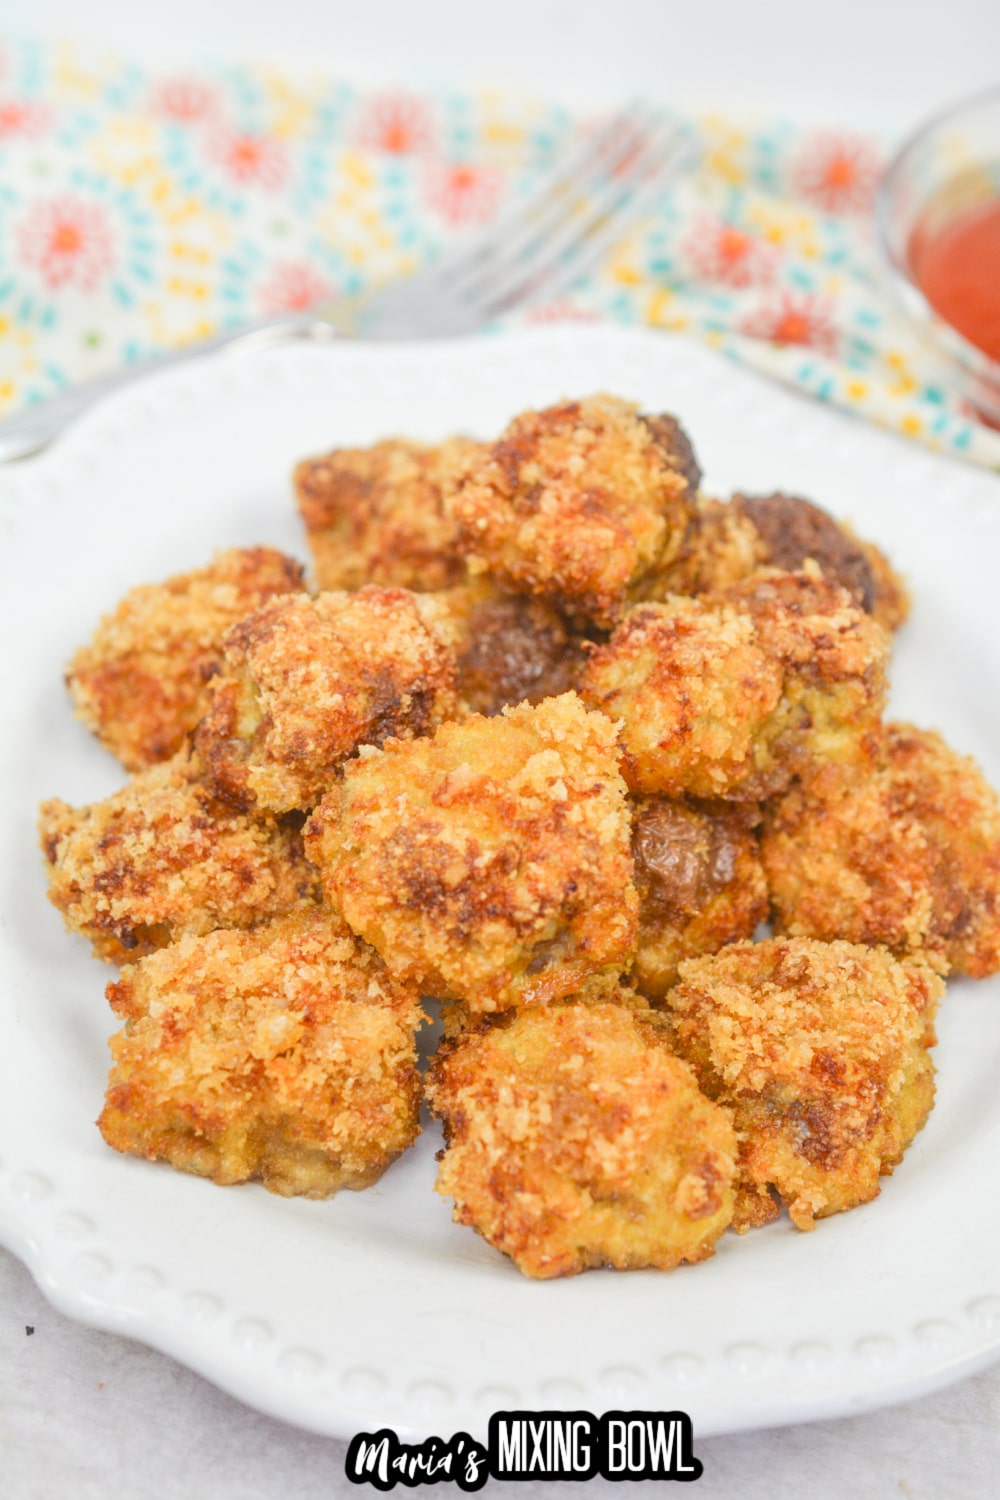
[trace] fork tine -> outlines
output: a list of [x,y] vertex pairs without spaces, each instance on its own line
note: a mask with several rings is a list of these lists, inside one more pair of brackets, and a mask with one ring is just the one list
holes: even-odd
[[601,170],[609,155],[626,136],[627,131],[642,127],[645,107],[637,103],[616,115],[594,135],[581,143],[555,178],[545,183],[541,191],[532,194],[527,201],[514,204],[473,244],[462,247],[430,269],[428,275],[444,284],[451,293],[462,293],[466,283],[521,238],[546,232],[544,226],[549,218],[562,216],[566,198],[579,192]]
[[526,300],[537,301],[540,295],[549,300],[562,295],[585,276],[599,267],[613,249],[625,239],[630,231],[655,208],[668,180],[677,176],[691,163],[692,145],[690,139],[681,137],[678,141],[672,154],[664,160],[659,171],[652,173],[645,184],[638,184],[633,197],[603,224],[599,224],[569,247],[561,262],[543,275],[539,274],[535,288],[526,296]]
[[545,240],[530,244],[518,258],[503,266],[487,285],[480,288],[480,297],[490,317],[512,304],[535,296],[544,284],[547,293],[557,278],[561,286],[572,263],[572,279],[577,280],[584,257],[591,263],[609,245],[622,236],[626,220],[631,224],[637,216],[637,199],[647,204],[685,154],[685,143],[675,127],[663,128],[650,137],[626,174],[600,186],[564,223],[560,232],[547,234]]
[[631,175],[645,150],[651,133],[657,128],[655,116],[648,121],[641,116],[625,125],[619,118],[613,132],[574,174],[557,187],[546,190],[541,198],[492,239],[492,254],[483,257],[457,284],[456,289],[474,297],[484,295],[490,282],[513,271],[516,266],[554,238],[580,209],[580,205],[608,182],[622,183]]
[[[550,275],[540,277],[522,299],[525,306],[543,299],[554,301],[599,267],[608,255],[651,210],[662,192],[664,183],[662,178],[638,191],[630,203],[604,226],[579,242]],[[517,305],[519,300],[516,295],[490,307],[489,314],[491,319],[499,316],[510,307]]]

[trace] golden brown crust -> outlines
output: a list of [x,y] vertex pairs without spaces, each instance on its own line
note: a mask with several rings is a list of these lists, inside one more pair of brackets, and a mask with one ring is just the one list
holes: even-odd
[[587,713],[573,693],[534,706],[522,705],[491,719],[478,716],[440,728],[432,739],[389,743],[352,761],[306,827],[306,844],[333,902],[359,934],[378,950],[393,973],[439,998],[461,999],[478,1012],[552,1000],[572,991],[591,973],[628,967],[635,941],[637,900],[632,880],[628,810],[617,766],[614,726],[601,715]]
[[544,601],[502,591],[484,577],[435,596],[443,612],[437,628],[456,652],[459,694],[467,710],[489,716],[522,702],[535,704],[574,688],[584,660],[584,640],[558,612]]
[[391,980],[379,961],[331,914],[309,907],[250,932],[220,931],[181,939],[169,949],[128,967],[107,995],[127,1026],[110,1041],[113,1063],[100,1128],[108,1145],[226,1184],[258,1179],[272,1192],[318,1198],[373,1183],[417,1135],[420,1094],[414,1035],[423,1018],[417,995]]
[[250,818],[219,801],[198,777],[197,768],[183,750],[172,762],[147,769],[105,801],[76,809],[55,798],[42,804],[39,823],[43,850],[49,865],[49,899],[62,913],[68,929],[89,937],[98,956],[118,963],[145,955],[187,934],[204,934],[218,927],[250,927],[317,895],[315,873],[304,859],[300,836],[291,828]]
[[444,510],[443,491],[476,452],[477,444],[458,436],[436,446],[390,438],[365,449],[338,449],[298,464],[294,474],[294,486],[321,590],[354,589],[369,583],[427,591],[445,589],[463,580],[466,563],[457,548],[456,526]]
[[640,903],[639,939],[631,983],[649,999],[660,1000],[676,980],[678,964],[685,958],[714,953],[727,944],[750,936],[768,914],[768,893],[754,829],[761,815],[757,804],[715,803],[654,797],[640,800],[634,808],[632,845]]
[[1000,801],[973,761],[950,749],[939,735],[904,724],[887,724],[881,737],[879,764],[872,770],[826,767],[803,784],[796,784],[769,808],[761,847],[779,931],[828,939],[839,935],[856,942],[884,944],[899,956],[920,954],[940,969],[981,978],[1000,970]]
[[690,521],[681,546],[676,555],[644,582],[641,590],[644,598],[654,601],[673,595],[698,595],[717,592],[743,580],[766,564],[766,551],[762,538],[748,517],[737,506],[698,494]]
[[473,572],[489,571],[502,585],[546,599],[563,613],[604,627],[612,625],[625,609],[629,593],[649,571],[669,560],[681,546],[693,505],[691,447],[670,418],[643,417],[634,405],[609,396],[597,396],[519,415],[496,442],[469,465],[448,501]]
[[879,1192],[879,1175],[889,1174],[926,1118],[933,1100],[933,1067],[927,1049],[934,1042],[933,1019],[944,984],[923,964],[900,964],[885,951],[838,941],[826,944],[802,938],[781,938],[757,944],[738,943],[711,957],[688,960],[680,967],[680,981],[666,998],[676,1050],[690,1062],[706,1095],[732,1108],[741,1146],[734,1227],[742,1230],[775,1217],[775,1192],[799,1229],[810,1229],[815,1219],[867,1202]]
[[887,636],[854,602],[812,565],[799,574],[764,572],[715,595],[639,605],[629,613],[605,646],[594,649],[580,679],[580,694],[587,704],[625,722],[620,735],[623,775],[637,793],[757,800],[784,787],[803,761],[818,759],[853,760],[865,754],[867,738],[878,721],[884,699]]
[[762,496],[734,495],[732,504],[754,527],[763,546],[765,564],[788,572],[800,569],[811,558],[827,578],[843,587],[866,613],[873,613],[876,597],[875,580],[865,551],[826,512],[801,497],[776,492]]
[[[607,969],[586,977],[569,997],[573,1005],[613,1005],[639,1011],[648,1016],[652,1014],[650,1002],[635,989],[626,986],[617,970]],[[471,1028],[480,1027],[486,1022],[498,1024],[505,1023],[522,1009],[517,1008],[492,1013],[484,1017],[483,1012],[471,1009],[465,1001],[446,999],[438,1003],[442,1039],[450,1042]]]
[[141,586],[128,592],[112,613],[102,619],[90,643],[76,652],[65,677],[78,716],[130,772],[168,759],[177,752],[208,706],[210,685],[221,664],[223,637],[234,624],[275,597],[304,589],[303,570],[296,561],[273,549],[258,547],[218,552],[209,567],[169,578],[162,584]]
[[877,546],[856,536],[851,526],[836,521],[818,506],[800,497],[777,492],[763,496],[734,495],[730,503],[699,496],[684,542],[676,558],[643,585],[643,598],[661,599],[670,594],[695,595],[722,591],[764,569],[798,572],[813,562],[830,581],[843,586],[860,608],[874,617],[886,630],[893,631],[904,622],[910,609],[906,586]]
[[629,1003],[561,1004],[542,1010],[521,1011],[498,1024],[484,1023],[442,1047],[432,1065],[428,1095],[434,1111],[443,1118],[447,1143],[436,1190],[455,1199],[454,1217],[509,1256],[528,1277],[543,1278],[573,1274],[594,1266],[668,1268],[706,1258],[731,1217],[735,1138],[728,1113],[701,1096],[690,1070],[671,1053],[659,1022],[636,1009],[634,996]]
[[312,808],[328,789],[343,762],[361,746],[427,733],[458,712],[454,655],[433,628],[437,606],[406,590],[368,586],[352,594],[340,592],[282,599],[240,623],[225,639],[225,676],[215,687],[210,710],[197,729],[196,744],[213,787],[236,806],[262,808],[278,813]]

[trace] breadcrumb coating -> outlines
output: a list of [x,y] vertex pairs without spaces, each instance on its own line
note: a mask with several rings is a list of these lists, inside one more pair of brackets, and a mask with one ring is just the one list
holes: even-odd
[[208,707],[211,681],[221,666],[224,634],[236,623],[274,597],[303,590],[303,570],[296,561],[273,549],[259,547],[218,552],[209,567],[132,589],[100,623],[90,643],[78,650],[66,671],[66,680],[78,717],[131,772],[173,757]]
[[692,596],[717,592],[743,580],[767,564],[767,554],[763,539],[751,521],[737,505],[698,494],[690,522],[677,555],[653,574],[642,586],[643,597],[659,602],[673,595]]
[[248,817],[217,799],[199,777],[196,766],[183,750],[171,762],[139,772],[125,787],[102,802],[75,809],[57,798],[43,802],[40,811],[41,844],[49,865],[49,900],[61,911],[68,928],[89,938],[97,956],[118,963],[138,958],[189,934],[203,934],[220,927],[250,927],[317,895],[316,876],[302,854],[301,836],[292,828]]
[[951,749],[939,735],[901,723],[885,725],[878,766],[872,770],[827,766],[769,807],[761,845],[778,931],[828,939],[839,935],[856,942],[885,945],[899,956],[921,954],[938,969],[981,978],[1000,971],[1000,801],[973,760]]
[[779,1199],[799,1229],[812,1229],[814,1220],[867,1202],[879,1193],[879,1177],[890,1173],[925,1120],[933,1102],[933,1065],[927,1050],[934,1042],[933,1020],[944,983],[924,964],[901,964],[886,951],[838,941],[827,944],[802,938],[781,938],[759,943],[736,943],[714,956],[688,960],[680,965],[680,981],[666,999],[676,1051],[690,1062],[706,1095],[732,1109],[740,1144],[735,1228],[742,1231],[776,1217]]
[[715,595],[698,598],[673,597],[633,608],[605,646],[594,649],[581,675],[579,692],[587,704],[625,722],[620,735],[623,773],[631,790],[643,794],[757,800],[785,787],[801,764],[815,759],[854,760],[865,755],[868,738],[878,722],[885,696],[888,639],[881,627],[855,605],[848,595],[811,565],[801,573],[764,572]]
[[813,561],[828,579],[844,588],[858,605],[890,632],[901,626],[910,609],[906,587],[879,549],[806,499],[781,493],[759,496],[735,495],[730,503],[700,497],[679,555],[643,592],[653,600],[671,594],[692,595],[722,591],[767,567],[793,572]]
[[[608,969],[586,977],[569,997],[573,1005],[614,1005],[640,1011],[645,1015],[651,1014],[650,1002],[633,988],[625,986],[619,971]],[[445,999],[438,1004],[442,1038],[450,1042],[470,1028],[480,1026],[484,1019],[484,1014],[471,1009],[464,1001]],[[510,1016],[512,1011],[491,1014],[485,1019],[496,1020],[500,1016]]]
[[302,909],[252,932],[224,931],[181,939],[170,948],[127,967],[119,981],[108,986],[108,999],[127,1025],[111,1039],[112,1069],[99,1127],[108,1145],[227,1185],[259,1178],[272,1193],[324,1198],[343,1188],[362,1188],[372,1184],[417,1136],[421,1086],[416,1064],[415,1033],[424,1018],[416,994],[391,980],[381,963],[329,912]]
[[320,801],[344,761],[362,745],[379,745],[388,737],[407,738],[429,732],[458,713],[455,656],[432,627],[440,607],[406,590],[367,586],[355,593],[338,592],[281,599],[240,623],[225,637],[225,676],[214,689],[211,706],[196,733],[196,745],[214,789],[237,806],[265,809],[277,813],[310,809]]
[[631,981],[644,996],[659,1001],[676,981],[678,965],[684,958],[714,953],[728,943],[748,938],[769,913],[768,892],[754,829],[761,817],[757,804],[715,803],[655,797],[641,800],[634,809],[632,845],[640,901],[639,940]]
[[633,404],[605,394],[518,415],[493,446],[488,446],[468,465],[447,500],[473,573],[489,571],[502,585],[546,599],[565,615],[609,628],[625,610],[630,591],[656,566],[665,564],[680,549],[692,510],[699,474],[688,440],[672,416],[643,416]]
[[456,653],[459,695],[466,710],[491,716],[522,701],[535,704],[574,688],[584,659],[584,640],[554,608],[542,600],[501,591],[485,577],[435,596],[441,605],[442,617],[435,627]]
[[477,1013],[552,1000],[571,992],[590,974],[627,967],[634,949],[638,903],[633,881],[628,808],[617,764],[614,726],[601,714],[588,713],[573,693],[532,706],[522,705],[491,719],[479,716],[441,727],[434,737],[367,751],[345,767],[343,779],[322,802],[305,829],[307,854],[320,869],[329,897],[357,933],[374,946],[394,974],[438,998],[463,1000]]
[[305,525],[319,587],[324,590],[355,589],[368,583],[407,588],[420,592],[444,589],[460,582],[465,574],[465,561],[457,547],[457,528],[445,511],[443,495],[464,465],[477,453],[477,443],[458,436],[436,446],[399,439],[384,440],[369,448],[339,449],[299,464],[293,475],[299,510]]
[[754,527],[764,551],[763,565],[790,571],[801,569],[811,558],[827,578],[839,584],[851,595],[855,602],[888,630],[896,629],[907,617],[909,602],[905,585],[876,546],[855,536],[850,527],[834,520],[828,513],[806,499],[781,493],[760,496],[734,495],[732,503]]
[[443,1118],[447,1146],[441,1161],[436,1191],[455,1200],[454,1220],[471,1227],[533,1279],[569,1275],[597,1266],[666,1269],[707,1258],[732,1216],[736,1139],[728,1112],[703,1097],[689,1068],[672,1055],[659,1019],[636,1010],[632,1004],[558,1005],[484,1023],[441,1047],[432,1065],[428,1095],[433,1110]]

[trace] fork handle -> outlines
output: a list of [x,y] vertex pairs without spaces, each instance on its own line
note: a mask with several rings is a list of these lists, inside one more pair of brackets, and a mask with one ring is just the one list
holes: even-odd
[[333,324],[307,313],[272,318],[216,336],[172,353],[151,358],[134,367],[74,387],[59,395],[26,409],[23,413],[0,424],[0,464],[28,457],[43,450],[64,432],[67,427],[99,400],[149,374],[158,373],[225,350],[249,352],[298,339],[330,339],[336,336]]

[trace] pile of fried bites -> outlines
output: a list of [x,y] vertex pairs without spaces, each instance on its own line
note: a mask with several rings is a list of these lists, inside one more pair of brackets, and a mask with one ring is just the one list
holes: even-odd
[[[600,1266],[667,1268],[705,1258],[728,1225],[743,1233],[786,1210],[797,1227],[873,1199],[932,1108],[934,1015],[948,973],[981,977],[1000,970],[1000,803],[975,765],[930,731],[883,721],[891,633],[907,614],[906,592],[884,556],[806,500],[782,494],[707,498],[689,440],[676,420],[602,394],[518,416],[494,443],[385,441],[300,463],[294,479],[320,591],[312,593],[297,562],[265,547],[221,552],[206,568],[130,592],[70,663],[67,680],[78,714],[133,776],[118,793],[91,807],[46,801],[40,820],[52,902],[101,958],[123,966],[106,993],[120,1020],[100,1128],[108,1145],[228,1184],[259,1178],[272,1192],[319,1197],[372,1184],[416,1138],[423,1097],[444,1124],[438,1191],[455,1199],[454,1215],[535,1278]],[[414,1041],[429,999],[440,1003],[445,1039],[422,1077]]]

